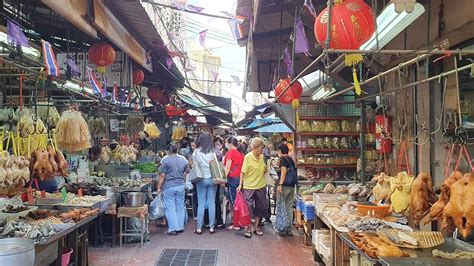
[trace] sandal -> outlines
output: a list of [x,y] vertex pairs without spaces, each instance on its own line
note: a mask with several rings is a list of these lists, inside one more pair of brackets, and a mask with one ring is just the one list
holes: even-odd
[[196,229],[192,232],[198,235],[202,235],[202,230],[200,229]]
[[209,230],[210,235],[211,234],[215,234],[216,233],[216,229],[212,228]]
[[230,226],[226,228],[229,230],[233,230],[240,231],[242,228],[231,225]]
[[258,236],[263,236],[263,232],[259,230],[254,230],[253,233]]
[[246,238],[251,238],[252,237],[252,233],[250,232],[245,232],[244,235]]

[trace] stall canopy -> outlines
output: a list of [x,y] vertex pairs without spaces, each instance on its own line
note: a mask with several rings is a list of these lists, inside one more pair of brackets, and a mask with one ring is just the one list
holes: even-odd
[[264,133],[291,133],[292,131],[289,127],[282,123],[277,123],[279,124],[274,124],[262,127],[254,130],[255,132]]
[[[210,124],[216,125],[224,122],[233,123],[232,115],[230,111],[224,109],[214,103],[211,102],[207,99],[201,96],[191,92],[184,93],[179,91],[177,94],[180,99],[187,104],[193,107],[200,112],[206,116],[206,121]],[[225,103],[227,98],[217,97]],[[214,101],[218,100],[211,97]]]
[[282,122],[280,118],[277,118],[273,116],[274,117],[258,118],[254,119],[253,121],[249,120],[250,123],[246,126],[243,128],[248,129],[258,128],[264,126],[265,126],[276,123],[280,123]]

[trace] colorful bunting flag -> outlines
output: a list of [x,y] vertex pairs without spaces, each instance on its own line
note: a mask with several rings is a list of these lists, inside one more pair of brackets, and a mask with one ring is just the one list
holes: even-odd
[[240,11],[239,14],[240,15],[244,17],[249,20],[252,25],[253,23],[253,14],[249,13],[251,12],[244,11]]
[[99,82],[98,81],[96,77],[91,68],[87,67],[86,69],[88,77],[89,82],[95,94],[102,93],[103,89]]
[[168,70],[169,69],[172,67],[173,63],[174,63],[172,58],[170,57],[166,57],[165,59]]
[[240,24],[235,20],[228,20],[228,23],[230,27],[233,37],[235,40],[239,40],[239,39],[243,38],[244,34],[243,28],[241,24]]
[[12,21],[8,19],[7,20],[7,41],[9,44],[18,45],[26,47],[30,47],[27,39],[21,29],[19,25]]
[[294,40],[295,44],[295,53],[304,53],[309,52],[308,41],[305,33],[304,26],[299,16],[298,18],[295,27],[295,36]]
[[233,79],[236,85],[239,86],[241,85],[241,81],[239,77],[235,75],[231,75],[231,76]]
[[198,13],[203,12],[201,11],[205,9],[205,8],[189,4],[188,3],[187,8],[189,11],[198,12]]
[[211,71],[211,74],[213,83],[216,83],[217,81],[218,75],[219,73],[215,71]]
[[287,74],[289,75],[293,74],[293,72],[292,59],[288,48],[289,47],[285,48],[283,55],[283,60],[286,64],[287,66]]
[[207,29],[200,32],[199,33],[199,41],[202,48],[205,48],[205,44],[206,34],[208,30]]
[[76,64],[75,60],[71,58],[67,58],[66,60],[67,68],[69,69],[71,76],[78,77],[82,76]]
[[50,76],[56,76],[58,77],[60,73],[59,69],[54,52],[50,43],[46,41],[42,40],[42,48],[44,60],[45,67],[46,69],[46,74]]
[[112,100],[113,102],[117,101],[117,96],[118,86],[117,82],[114,82],[112,94]]

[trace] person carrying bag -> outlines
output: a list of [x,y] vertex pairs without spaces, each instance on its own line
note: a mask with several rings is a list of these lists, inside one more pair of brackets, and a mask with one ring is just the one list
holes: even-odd
[[[298,180],[296,167],[294,162],[292,158],[288,156],[289,148],[284,144],[278,145],[278,155],[281,159],[280,164],[280,176],[278,185],[277,190],[277,220],[280,219],[279,224],[280,228],[275,227],[280,233],[284,235],[292,236],[293,206],[295,194],[295,187]],[[284,204],[286,211],[281,210]],[[284,219],[284,215],[286,213],[287,219]],[[282,227],[286,225],[286,229]],[[290,222],[285,222],[287,220]]]

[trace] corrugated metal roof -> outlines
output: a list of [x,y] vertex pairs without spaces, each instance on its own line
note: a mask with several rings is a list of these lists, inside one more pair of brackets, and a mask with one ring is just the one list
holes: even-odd
[[154,26],[147,13],[141,4],[139,0],[134,1],[134,0],[121,1],[113,0],[104,0],[108,7],[113,10],[116,15],[119,16],[120,20],[124,23],[124,25],[135,38],[145,46],[148,48],[154,47],[153,46],[152,42],[159,40],[161,40],[161,36],[159,34],[157,30]]

